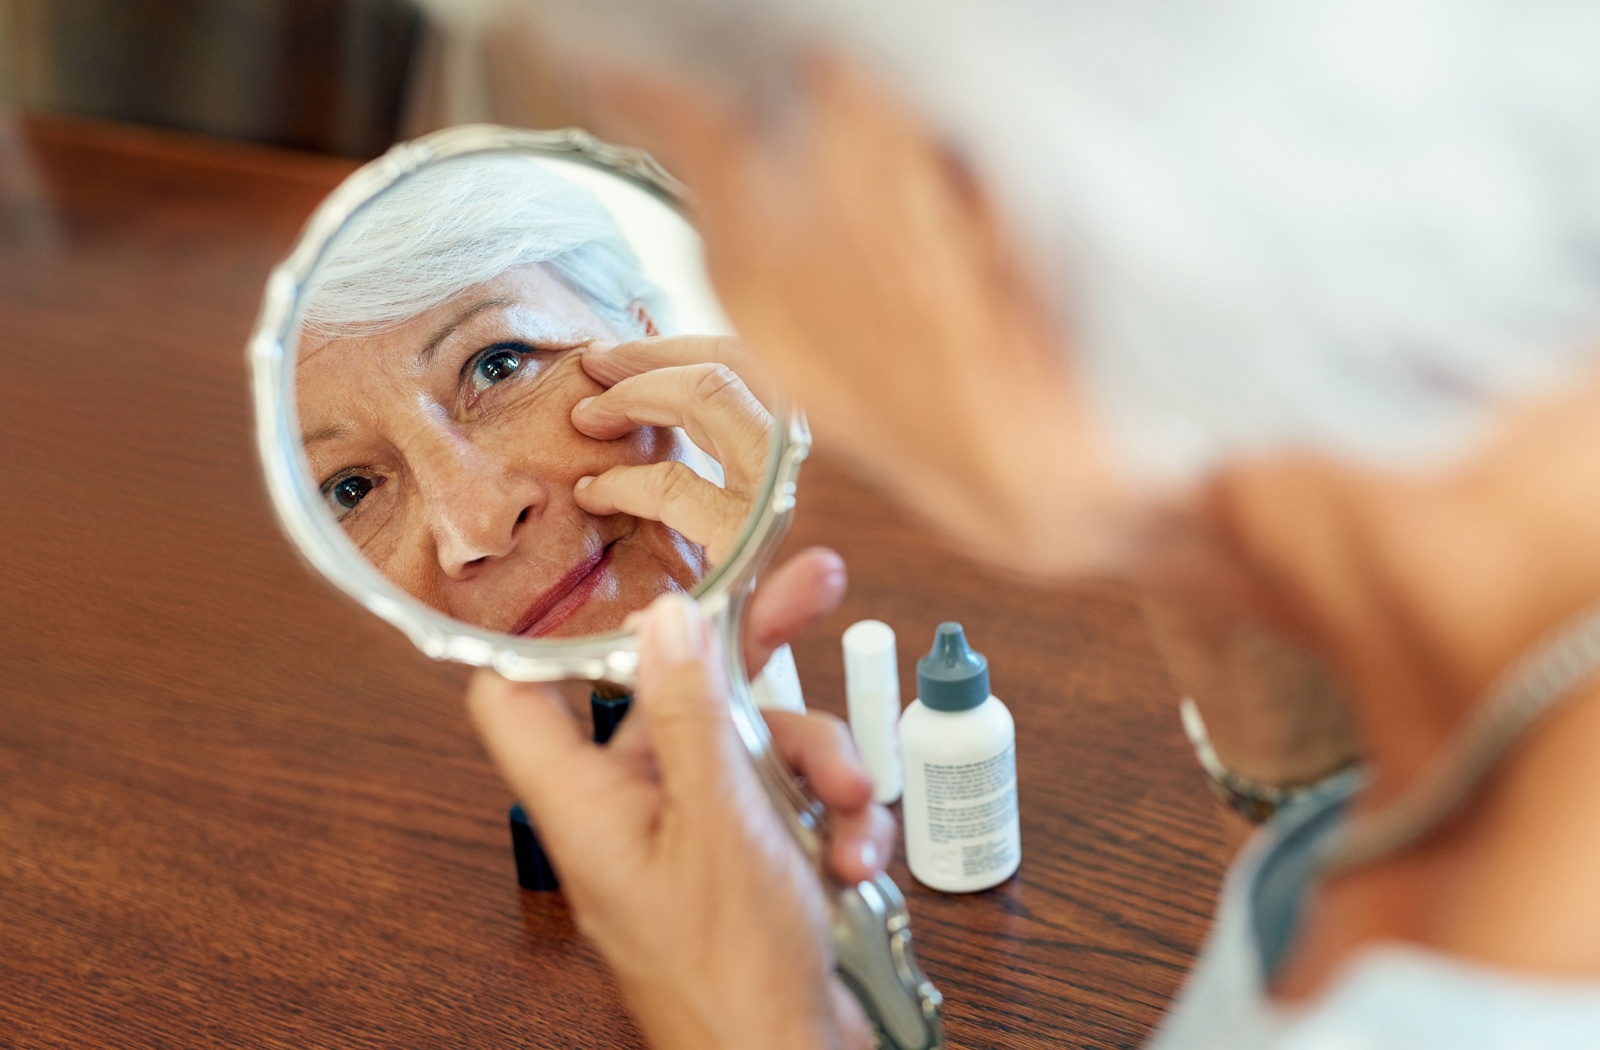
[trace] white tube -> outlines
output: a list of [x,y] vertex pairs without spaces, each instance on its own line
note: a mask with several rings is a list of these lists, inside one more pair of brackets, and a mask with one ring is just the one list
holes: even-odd
[[902,792],[902,771],[898,725],[900,714],[900,697],[895,633],[887,624],[876,620],[863,620],[845,630],[842,641],[844,655],[849,722],[857,749],[874,785],[874,800],[882,805],[898,800]]

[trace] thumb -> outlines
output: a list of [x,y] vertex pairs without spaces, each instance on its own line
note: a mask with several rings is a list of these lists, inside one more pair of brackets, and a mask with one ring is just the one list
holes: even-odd
[[636,703],[647,721],[665,791],[671,797],[690,803],[688,812],[704,812],[706,806],[729,798],[729,778],[738,776],[749,765],[730,716],[726,678],[720,662],[720,649],[711,627],[694,601],[681,594],[664,594],[639,617],[640,661]]
[[628,786],[599,749],[593,747],[558,693],[548,686],[509,682],[489,670],[475,673],[467,693],[468,714],[502,776],[539,826],[549,845],[582,840],[594,825],[597,809],[603,809],[611,826],[628,824]]

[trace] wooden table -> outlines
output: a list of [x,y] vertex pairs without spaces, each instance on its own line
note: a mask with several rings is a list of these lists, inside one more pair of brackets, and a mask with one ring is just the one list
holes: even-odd
[[[434,664],[310,575],[277,531],[262,491],[250,438],[243,348],[264,277],[319,197],[348,169],[343,163],[99,125],[37,120],[0,124],[0,726],[0,1047],[621,1047],[639,1043],[597,958],[578,938],[560,896],[517,889],[505,818],[510,798],[475,743],[460,704],[464,670]],[[1225,852],[1216,814],[1178,732],[1173,694],[1128,590],[1106,582],[1034,591],[972,569],[824,460],[807,467],[794,543],[829,542],[849,558],[854,585],[844,610],[796,652],[812,704],[841,710],[840,631],[858,617],[882,617],[900,632],[904,679],[938,619],[964,620],[1019,724],[1024,860],[1020,878],[984,895],[944,896],[916,887],[899,861],[892,872],[911,899],[920,958],[947,996],[948,1035],[957,1047],[1136,1047],[1175,990],[1206,926]]]

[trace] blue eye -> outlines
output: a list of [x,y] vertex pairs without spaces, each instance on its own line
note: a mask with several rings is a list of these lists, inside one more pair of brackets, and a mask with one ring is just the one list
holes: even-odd
[[358,505],[374,488],[373,479],[360,475],[348,475],[331,482],[324,487],[324,496],[336,519],[341,519]]
[[475,387],[480,390],[504,381],[518,372],[526,359],[522,352],[504,347],[496,347],[482,354],[473,369],[472,378]]

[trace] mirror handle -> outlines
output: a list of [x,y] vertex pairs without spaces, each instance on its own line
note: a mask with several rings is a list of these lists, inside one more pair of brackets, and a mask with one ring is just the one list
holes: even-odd
[[[827,873],[823,859],[827,833],[824,809],[779,758],[750,690],[750,676],[742,657],[741,626],[744,606],[754,588],[753,575],[719,601],[703,606],[718,625],[729,675],[731,710],[735,725],[773,807],[821,876],[830,912],[830,930],[838,976],[861,1005],[875,1031],[878,1050],[941,1050],[945,1045],[941,1017],[942,996],[922,972],[913,953],[910,917],[903,895],[885,872],[856,885],[843,885]],[[803,417],[794,416],[788,457],[791,479],[774,494],[770,510],[774,522],[755,550],[747,552],[748,565],[761,564],[781,541],[793,508],[794,476],[810,445]]]
[[[838,976],[861,1005],[874,1029],[880,1050],[938,1050],[945,1046],[940,1011],[943,997],[922,972],[915,959],[909,915],[903,895],[885,872],[858,884],[845,886],[822,870],[827,828],[822,806],[801,785],[778,757],[747,689],[735,686],[734,716],[771,803],[807,856],[818,866],[830,909],[830,931]],[[735,682],[746,682],[741,667]]]
[[[945,1045],[940,1014],[942,996],[916,963],[909,914],[903,895],[885,872],[870,880],[847,886],[824,872],[822,877],[830,911],[830,932],[838,975],[863,1008],[873,1026],[880,1050],[938,1050]],[[827,832],[822,805],[810,797],[769,747],[757,757],[754,765],[772,803],[804,851],[821,868]]]
[[882,1050],[937,1050],[945,1045],[940,1015],[941,995],[920,969],[913,953],[909,914],[901,893],[887,874],[881,873],[872,880],[849,886],[830,885],[831,930],[838,974],[869,1016]]

